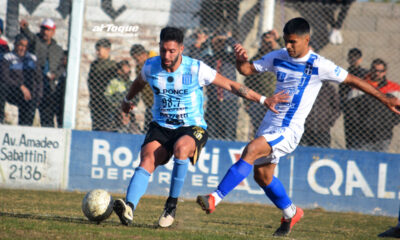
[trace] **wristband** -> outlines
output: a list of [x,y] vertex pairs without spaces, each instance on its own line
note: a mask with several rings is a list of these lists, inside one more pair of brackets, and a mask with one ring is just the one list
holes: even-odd
[[259,101],[263,106],[266,99],[266,97],[265,96],[261,96],[260,100]]
[[129,101],[126,97],[126,95],[123,100],[125,103],[130,103],[130,99]]

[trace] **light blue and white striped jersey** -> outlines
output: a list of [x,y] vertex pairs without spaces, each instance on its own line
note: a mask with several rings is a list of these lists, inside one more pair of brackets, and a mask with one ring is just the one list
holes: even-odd
[[268,111],[264,118],[260,128],[277,127],[289,127],[301,134],[303,133],[305,120],[312,108],[322,84],[324,80],[334,81],[340,83],[346,79],[348,72],[330,61],[310,50],[307,55],[301,58],[294,58],[290,57],[286,49],[285,48],[268,53],[259,60],[253,62],[255,69],[259,72],[271,71],[275,73],[277,80],[275,93],[282,91],[289,93],[291,97],[288,103],[281,103],[276,106],[279,114]]
[[201,61],[186,56],[182,56],[182,62],[176,71],[170,73],[164,70],[161,65],[161,58],[158,56],[147,60],[142,69],[141,75],[143,79],[149,83],[152,89],[154,98],[154,103],[152,109],[153,121],[155,121],[161,126],[168,128],[175,129],[182,126],[199,126],[206,129],[207,125],[204,119],[204,112],[203,107],[204,103],[203,86],[208,85],[213,82],[216,76],[216,71]]

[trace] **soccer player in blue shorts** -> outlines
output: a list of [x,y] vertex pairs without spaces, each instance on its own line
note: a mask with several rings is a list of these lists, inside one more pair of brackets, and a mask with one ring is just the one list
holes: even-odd
[[161,55],[148,59],[142,68],[141,73],[132,84],[128,93],[121,104],[122,110],[127,113],[132,109],[133,105],[130,101],[149,83],[154,95],[154,103],[152,109],[153,121],[149,124],[149,128],[142,146],[140,156],[140,166],[136,169],[128,187],[125,200],[119,199],[114,202],[114,210],[119,217],[122,224],[129,225],[133,219],[133,212],[137,206],[140,199],[147,189],[150,176],[159,165],[166,164],[173,155],[174,164],[171,179],[170,192],[163,212],[159,219],[159,226],[168,227],[173,224],[179,195],[183,186],[189,163],[195,164],[202,148],[207,140],[207,125],[204,119],[203,107],[204,101],[203,86],[214,84],[248,100],[259,102],[268,107],[272,112],[277,112],[274,107],[277,103],[287,101],[288,94],[280,93],[268,98],[257,93],[238,83],[224,77],[202,62],[182,55],[184,49],[183,42],[183,32],[177,28],[167,27],[161,30],[159,47]]
[[333,81],[339,83],[343,82],[361,90],[377,98],[393,111],[399,114],[400,99],[389,98],[364,81],[350,74],[345,70],[311,50],[309,46],[310,36],[310,25],[304,18],[294,18],[287,22],[283,30],[284,34],[285,48],[270,52],[257,61],[249,62],[246,50],[239,44],[235,45],[236,65],[239,72],[245,76],[267,71],[275,72],[277,79],[276,92],[284,91],[290,95],[289,102],[276,104],[276,108],[280,113],[268,111],[265,116],[256,134],[255,139],[248,143],[243,152],[240,160],[231,166],[215,191],[210,194],[197,197],[197,202],[207,213],[211,213],[224,197],[249,175],[254,166],[254,179],[264,191],[266,195],[282,212],[281,225],[275,232],[274,236],[287,236],[292,228],[303,216],[303,210],[292,203],[279,179],[273,176],[274,170],[281,157],[294,151],[299,143],[304,130],[305,119],[309,113],[321,87],[323,81]]

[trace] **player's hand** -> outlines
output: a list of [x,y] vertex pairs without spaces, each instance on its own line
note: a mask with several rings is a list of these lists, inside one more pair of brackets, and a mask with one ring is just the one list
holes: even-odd
[[279,34],[277,30],[276,29],[272,29],[271,32],[271,33],[274,37],[275,40],[278,40],[279,38]]
[[390,97],[386,103],[386,105],[389,109],[397,114],[400,114],[400,99],[394,97]]
[[21,87],[20,88],[24,96],[24,100],[27,101],[31,100],[32,96],[31,98],[31,94],[29,90],[25,85],[21,85]]
[[290,95],[284,91],[281,91],[271,97],[266,98],[264,102],[264,105],[268,107],[271,111],[277,114],[279,113],[275,108],[275,106],[279,103],[285,102],[289,102]]
[[134,108],[134,104],[130,102],[125,102],[123,99],[121,103],[121,108],[124,113],[128,113]]
[[248,56],[246,51],[242,45],[240,44],[235,44],[234,47],[236,57],[236,61],[239,62],[247,62],[248,60]]
[[24,28],[28,27],[29,24],[28,23],[25,19],[22,19],[20,22],[20,27],[22,28]]

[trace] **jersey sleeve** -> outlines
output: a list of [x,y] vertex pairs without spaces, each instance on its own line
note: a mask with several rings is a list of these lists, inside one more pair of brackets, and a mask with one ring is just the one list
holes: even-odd
[[265,55],[261,58],[255,61],[253,61],[253,65],[255,68],[257,72],[262,72],[271,71],[273,67],[273,61],[275,54],[275,52],[271,52]]
[[198,81],[200,86],[208,85],[212,83],[213,82],[215,78],[217,73],[216,70],[213,69],[204,63],[205,62],[200,61],[199,66],[199,74]]
[[324,58],[321,58],[320,62],[319,71],[319,76],[322,81],[326,80],[329,81],[333,81],[341,83],[345,80],[348,74],[348,72],[344,69],[339,66],[338,66],[331,61]]
[[147,75],[146,72],[148,68],[148,62],[146,61],[141,70],[141,79],[142,77],[143,81],[148,82],[146,75]]

